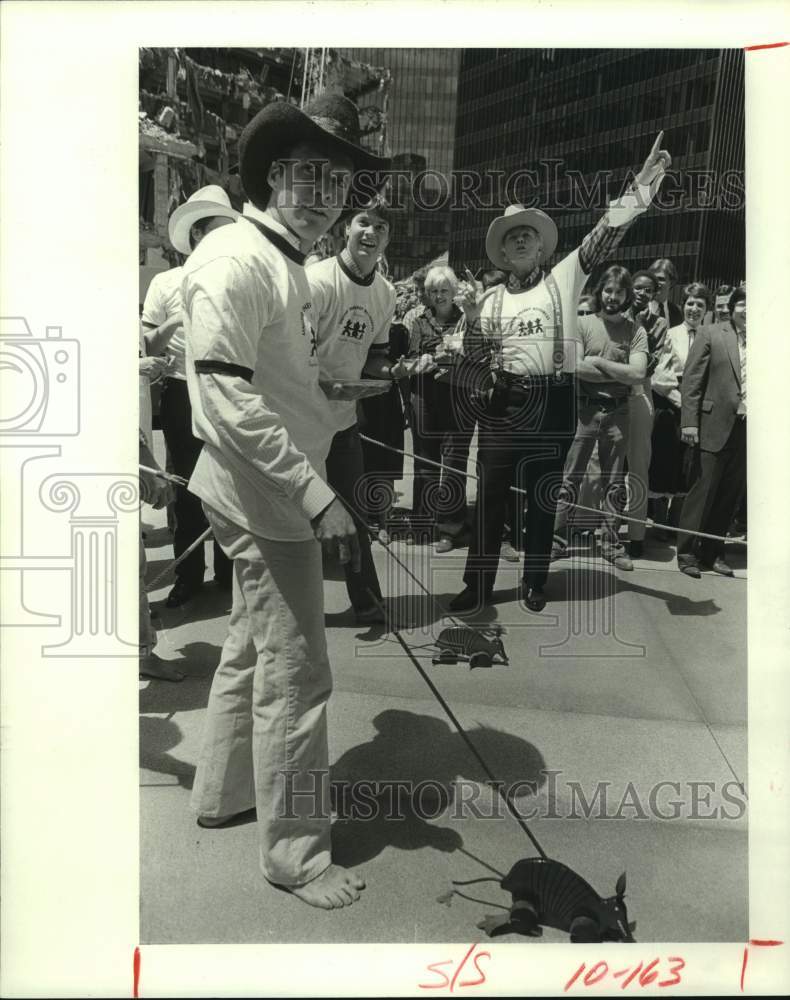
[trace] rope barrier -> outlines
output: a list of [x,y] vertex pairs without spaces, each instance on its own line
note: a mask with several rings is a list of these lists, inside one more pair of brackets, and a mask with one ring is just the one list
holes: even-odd
[[[630,517],[620,513],[616,513],[617,519],[627,522],[712,540],[725,542],[729,540],[726,536],[720,536],[708,533],[661,524],[650,519],[641,519]],[[369,443],[401,455],[445,471],[447,467],[441,463],[415,455],[360,434],[360,438]],[[563,501],[567,506],[583,511],[598,514],[602,513],[601,509],[589,507],[569,501]],[[527,491],[510,485],[510,491],[522,496],[527,496]],[[480,477],[468,472],[461,473],[466,478],[479,482]],[[744,539],[741,544],[748,544]]]
[[[650,519],[640,519],[617,513],[618,520],[673,532],[716,541],[726,542],[732,540],[726,537],[663,524]],[[147,586],[147,590],[151,590],[174,568],[211,535],[211,529],[209,528],[198,538],[176,559],[165,567]],[[441,471],[447,469],[443,464],[393,447],[363,434],[359,434],[362,440],[402,456],[435,467]],[[140,469],[185,487],[188,483],[180,477],[141,465]],[[603,512],[598,508],[594,508],[564,500],[570,508],[599,515]],[[528,496],[526,491],[514,486],[509,486],[510,491],[522,496]],[[480,477],[465,471],[464,477],[479,482]],[[418,583],[407,567],[392,554],[406,572]],[[740,544],[747,545],[746,540],[741,540]]]

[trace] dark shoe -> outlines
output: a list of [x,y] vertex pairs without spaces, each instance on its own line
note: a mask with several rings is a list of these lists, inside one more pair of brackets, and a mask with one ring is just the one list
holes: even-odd
[[442,534],[435,546],[435,552],[438,554],[445,553],[453,550],[454,546],[453,538],[450,535]]
[[386,624],[386,617],[382,610],[378,607],[374,605],[371,607],[355,610],[355,623],[358,625],[363,625]]
[[175,608],[183,606],[186,603],[197,593],[201,590],[203,584],[189,584],[181,579],[177,579],[165,602],[166,606],[170,608]]
[[216,828],[231,824],[236,820],[249,814],[251,815],[255,812],[254,808],[237,813],[219,817],[198,816],[196,821],[198,826],[208,829]]
[[718,574],[728,577],[734,577],[734,572],[730,566],[721,558],[717,558],[713,563],[711,567],[712,571]]
[[462,592],[450,601],[449,606],[449,610],[455,613],[461,613],[478,610],[491,601],[491,594],[483,595],[478,589],[466,586]]
[[699,566],[694,563],[686,563],[678,566],[679,570],[686,575],[696,579],[701,578],[701,572]]
[[545,594],[542,588],[534,587],[528,587],[525,583],[522,586],[522,598],[527,608],[534,612],[540,612],[546,607],[546,599]]
[[640,540],[633,540],[629,542],[628,549],[629,556],[633,559],[638,559],[643,557],[644,553],[644,543]]

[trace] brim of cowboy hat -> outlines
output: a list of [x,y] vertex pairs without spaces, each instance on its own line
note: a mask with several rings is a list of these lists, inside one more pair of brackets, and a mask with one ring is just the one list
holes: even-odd
[[538,232],[543,243],[542,260],[548,260],[555,251],[558,240],[558,233],[556,225],[547,215],[534,209],[524,209],[523,211],[499,217],[493,221],[489,227],[486,238],[486,253],[490,261],[498,268],[508,272],[513,268],[503,255],[502,242],[508,230],[522,226],[530,226]]
[[392,162],[327,131],[296,107],[286,102],[276,102],[263,109],[257,127],[242,137],[239,149],[240,171],[243,188],[250,201],[259,209],[265,210],[270,196],[270,188],[266,179],[272,162],[286,154],[300,142],[312,142],[320,152],[326,151],[327,156],[342,156],[351,161],[353,171],[387,172]]
[[204,219],[215,217],[221,217],[235,220],[239,218],[239,212],[232,208],[210,201],[187,202],[180,206],[172,213],[168,225],[168,233],[171,244],[179,252],[186,255],[191,254],[190,235],[191,226]]

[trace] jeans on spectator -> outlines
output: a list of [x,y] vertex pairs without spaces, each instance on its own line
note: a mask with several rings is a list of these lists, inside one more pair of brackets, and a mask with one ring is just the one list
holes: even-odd
[[233,563],[233,602],[228,631],[209,697],[202,745],[190,804],[198,815],[215,818],[230,816],[256,807],[261,870],[269,881],[285,885],[300,885],[318,876],[330,864],[330,823],[326,705],[333,687],[325,640],[321,547],[315,540],[300,542],[274,541],[255,536],[210,508],[205,508],[215,536]]
[[[579,495],[591,453],[597,440],[599,455],[603,495],[602,538],[602,554],[608,561],[625,552],[618,535],[619,520],[617,515],[623,511],[625,498],[624,470],[627,447],[628,423],[628,400],[600,403],[581,397],[576,434],[569,451],[565,474],[564,491],[568,500],[574,503]],[[565,536],[570,508],[564,504],[557,512],[554,524],[555,533]]]
[[361,572],[354,572],[349,562],[343,566],[349,598],[355,611],[360,611],[373,607],[373,601],[369,589],[379,601],[382,596],[372,555],[370,535],[365,519],[365,499],[367,490],[379,488],[378,477],[367,478],[364,472],[362,446],[357,425],[337,432],[334,436],[326,462],[327,481],[331,488],[351,509],[358,535],[361,555]]

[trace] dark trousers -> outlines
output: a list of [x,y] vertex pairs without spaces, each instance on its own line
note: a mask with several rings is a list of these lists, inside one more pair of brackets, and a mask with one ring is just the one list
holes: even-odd
[[[412,389],[410,401],[410,421],[414,459],[413,474],[412,515],[414,522],[423,521],[426,525],[434,523],[439,498],[441,454],[442,441],[445,433],[444,415],[437,410],[436,387],[432,374],[416,376],[412,381]],[[426,458],[429,462],[419,461]]]
[[473,427],[469,429],[449,431],[445,436],[442,448],[442,459],[443,467],[441,475],[443,490],[443,501],[439,524],[445,524],[449,526],[462,525],[466,522],[467,512],[467,481],[466,476],[469,452],[474,431]]
[[[699,449],[694,471],[695,478],[683,505],[679,528],[725,536],[741,499],[746,479],[746,420],[737,418],[726,444],[719,452],[710,452]],[[688,535],[678,534],[677,557],[679,566],[699,563],[710,565],[724,554],[724,543]]]
[[390,390],[383,395],[360,400],[357,409],[359,434],[388,446],[383,448],[368,441],[361,441],[366,487],[363,496],[359,498],[359,509],[369,521],[384,525],[389,517],[394,499],[394,482],[403,477],[403,456],[396,452],[404,450],[404,416],[402,399],[399,386],[394,383]]
[[[202,447],[202,442],[192,434],[191,409],[186,381],[170,378],[166,382],[160,405],[160,421],[174,473],[188,480],[192,474]],[[185,487],[176,486],[174,512],[175,516],[174,553],[176,557],[180,556],[208,526],[199,498]],[[190,587],[202,584],[205,572],[204,548],[202,544],[175,568],[176,577]],[[232,577],[232,564],[219,545],[214,541],[214,570],[217,580],[228,583]]]
[[523,580],[527,587],[544,588],[548,574],[558,494],[562,483],[563,467],[576,425],[574,384],[570,377],[552,378],[535,379],[530,387],[498,382],[489,408],[479,417],[478,462],[478,494],[471,541],[464,576],[464,584],[490,595],[495,581],[505,519],[511,508],[511,484],[526,491]]
[[373,601],[368,590],[372,590],[378,600],[382,596],[372,556],[370,534],[364,521],[365,491],[376,479],[366,480],[363,463],[362,443],[360,439],[358,427],[354,426],[335,433],[326,463],[327,479],[329,485],[351,510],[358,533],[361,552],[361,569],[358,574],[353,571],[350,564],[344,564],[344,570],[349,598],[355,611],[360,611],[373,606]]

